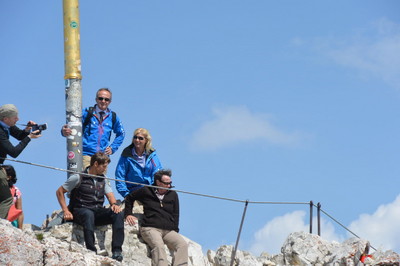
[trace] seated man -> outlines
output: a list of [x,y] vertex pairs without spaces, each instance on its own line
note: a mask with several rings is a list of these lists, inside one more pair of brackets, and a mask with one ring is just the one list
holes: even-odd
[[[87,249],[97,252],[94,242],[95,242],[94,234],[95,226],[102,225],[112,224],[112,258],[122,262],[122,246],[124,239],[124,219],[120,206],[116,205],[116,201],[110,185],[108,181],[101,177],[96,177],[85,175],[74,174],[68,178],[64,184],[58,188],[56,192],[57,198],[64,213],[64,220],[73,220],[74,222],[83,226],[84,238]],[[90,165],[86,172],[91,175],[102,176],[107,169],[110,159],[104,152],[97,152],[91,158]],[[67,206],[64,195],[67,192],[71,192],[71,197],[69,206]],[[103,208],[105,195],[111,205],[111,208]]]
[[130,193],[125,199],[125,214],[126,220],[130,225],[134,225],[137,220],[132,214],[133,201],[138,200],[143,204],[144,212],[144,217],[140,231],[141,235],[144,240],[151,248],[152,262],[152,266],[161,266],[168,265],[167,255],[165,251],[164,244],[170,249],[174,251],[174,258],[173,265],[183,266],[188,264],[188,244],[179,233],[179,201],[177,193],[174,191],[162,188],[171,188],[171,170],[160,170],[154,174],[154,185],[161,188],[157,188],[143,187]]

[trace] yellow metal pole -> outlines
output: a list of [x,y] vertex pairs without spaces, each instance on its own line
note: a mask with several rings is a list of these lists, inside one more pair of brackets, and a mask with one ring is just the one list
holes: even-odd
[[64,40],[64,52],[65,78],[66,118],[67,126],[71,129],[72,133],[67,138],[67,166],[68,170],[81,172],[82,170],[82,117],[82,104],[81,69],[80,46],[80,31],[79,8],[79,0],[63,0]]
[[79,9],[79,5],[78,0],[63,0],[64,20],[64,47],[65,69],[65,75],[64,79],[82,79],[81,74],[80,42],[80,30]]

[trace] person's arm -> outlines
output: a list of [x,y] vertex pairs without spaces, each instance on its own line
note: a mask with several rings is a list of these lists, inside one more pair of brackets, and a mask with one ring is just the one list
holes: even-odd
[[66,203],[65,196],[63,195],[67,192],[69,192],[62,186],[61,186],[57,189],[56,194],[57,198],[59,203],[61,207],[63,212],[64,212],[64,219],[67,220],[73,220],[73,216],[71,212],[70,212]]
[[106,193],[106,196],[111,206],[111,210],[115,213],[120,213],[122,210],[120,206],[116,204],[118,203],[117,202],[113,193],[114,192],[108,192],[110,193]]
[[133,214],[132,209],[133,211],[133,206],[137,192],[138,191],[135,191],[127,195],[127,197],[125,197],[125,209],[124,214],[126,221],[130,225],[134,225],[137,223],[137,219]]
[[152,176],[154,179],[154,174],[158,171],[162,169],[162,165],[156,152],[156,151],[153,152],[154,154],[151,159],[152,161],[153,168],[152,171]]
[[14,158],[15,158],[23,151],[30,141],[31,139],[32,138],[28,137],[29,134],[23,130],[18,129],[20,128],[15,127],[11,127],[10,130],[10,135],[18,139],[19,137],[20,143],[15,146],[10,142],[8,137],[5,131],[4,130],[0,130],[0,149],[7,154]]
[[[129,193],[129,191],[127,187],[126,182],[123,182],[128,179],[126,177],[129,165],[129,162],[126,157],[121,156],[118,162],[115,173],[115,177],[117,180],[115,181],[116,187],[117,190],[122,197],[126,197]],[[117,181],[120,180],[122,181]]]
[[178,232],[179,232],[179,216],[180,212],[179,207],[179,199],[177,194],[175,191],[174,195],[175,194],[174,206],[173,216],[175,221],[175,229],[176,227],[175,231]]
[[[109,146],[111,150],[111,154],[115,153],[123,142],[123,141],[125,137],[125,131],[121,121],[119,117],[117,115],[116,118],[116,122],[114,126],[113,124],[113,131],[115,134],[116,135],[111,145]],[[112,116],[112,113],[109,114]]]
[[[18,217],[17,219],[18,223],[18,227],[19,229],[23,229],[24,213],[22,212]],[[19,196],[15,204],[16,209],[22,210],[22,198],[23,197]]]

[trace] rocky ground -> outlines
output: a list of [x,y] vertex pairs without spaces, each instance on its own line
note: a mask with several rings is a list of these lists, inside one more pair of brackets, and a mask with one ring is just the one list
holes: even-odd
[[[123,246],[124,254],[124,259],[122,263],[116,261],[110,258],[111,254],[111,226],[102,227],[96,232],[98,249],[104,249],[109,255],[101,256],[89,251],[83,245],[83,236],[80,228],[69,223],[61,224],[45,229],[30,225],[25,225],[24,230],[20,230],[12,226],[8,221],[0,219],[0,265],[129,265],[151,266],[151,262],[148,248],[138,235],[138,228],[133,226],[125,226],[125,241]],[[364,254],[369,242],[364,240],[352,238],[342,243],[328,242],[316,235],[303,232],[296,232],[289,235],[282,248],[281,254],[271,255],[264,253],[257,257],[245,251],[237,251],[234,265],[249,266],[289,265],[399,265],[400,256],[392,251],[376,251],[370,254]],[[231,265],[232,246],[222,246],[216,251],[209,250],[206,255],[203,254],[201,246],[189,239],[185,238],[189,244],[189,266],[224,266]],[[364,264],[359,259],[364,259]],[[173,257],[169,256],[170,262]]]

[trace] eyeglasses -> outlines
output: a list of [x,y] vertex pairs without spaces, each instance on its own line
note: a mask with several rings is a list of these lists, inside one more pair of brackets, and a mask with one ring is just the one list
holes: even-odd
[[111,101],[110,100],[110,98],[98,97],[96,98],[100,101],[104,101],[103,100],[107,102]]
[[142,141],[143,139],[144,141],[144,137],[138,136],[134,136],[134,139],[138,139]]
[[166,182],[159,180],[159,181],[165,185],[171,185],[172,187],[172,181],[170,182]]

